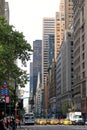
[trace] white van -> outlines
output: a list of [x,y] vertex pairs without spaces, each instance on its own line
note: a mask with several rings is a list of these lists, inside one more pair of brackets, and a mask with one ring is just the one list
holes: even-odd
[[82,124],[83,126],[84,122],[83,117],[82,118],[82,113],[80,112],[70,112],[68,113],[67,114],[67,119],[71,120],[73,123],[74,124]]

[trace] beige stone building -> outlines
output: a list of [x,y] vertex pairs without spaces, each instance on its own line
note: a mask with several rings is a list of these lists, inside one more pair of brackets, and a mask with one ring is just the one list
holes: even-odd
[[61,0],[60,4],[60,8],[59,12],[56,12],[55,21],[55,42],[54,53],[55,61],[59,52],[61,43],[62,43],[63,35],[65,28],[65,22],[64,9],[64,0]]
[[72,23],[73,17],[73,4],[72,0],[62,0],[60,1],[59,12],[56,12],[55,25],[55,52],[54,56],[55,54],[55,59],[56,59],[60,49],[60,46],[62,42],[63,38],[64,30],[69,28]]
[[73,4],[72,0],[64,0],[65,12],[65,29],[69,29],[70,25],[72,24],[73,18]]
[[86,116],[87,118],[87,13],[86,15],[87,11],[87,0],[73,0],[74,8],[74,20],[73,24],[74,28],[74,85],[72,87],[73,98],[74,102],[74,106],[75,110],[81,110]]

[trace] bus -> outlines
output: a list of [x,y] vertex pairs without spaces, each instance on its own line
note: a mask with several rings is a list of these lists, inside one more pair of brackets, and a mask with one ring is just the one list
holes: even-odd
[[24,124],[26,125],[30,124],[29,125],[31,124],[34,125],[35,123],[35,118],[33,113],[27,113],[29,114],[25,114],[23,120]]

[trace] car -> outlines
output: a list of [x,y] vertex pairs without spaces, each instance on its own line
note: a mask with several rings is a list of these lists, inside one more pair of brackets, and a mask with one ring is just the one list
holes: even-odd
[[40,123],[40,119],[36,119],[35,122],[35,124],[39,125]]
[[42,125],[47,125],[47,120],[45,119],[40,119],[39,124]]
[[50,119],[49,124],[51,125],[55,125],[59,124],[59,120],[57,119]]
[[85,123],[83,118],[80,118],[73,121],[74,126],[75,125],[84,125]]
[[72,121],[71,121],[68,119],[64,119],[63,122],[64,125],[72,125]]
[[61,118],[59,120],[59,124],[62,125],[64,120],[65,119]]
[[48,125],[49,123],[50,125],[50,119],[49,118],[46,120]]

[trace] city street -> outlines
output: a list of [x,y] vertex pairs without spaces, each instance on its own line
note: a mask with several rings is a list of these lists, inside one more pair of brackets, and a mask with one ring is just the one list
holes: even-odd
[[[36,125],[32,126],[23,126],[22,125],[21,130],[87,130],[87,126],[86,125],[82,126],[80,126],[76,125],[78,126],[69,125],[71,126],[67,125]],[[18,128],[18,130],[19,130],[19,129]]]
[[87,13],[87,0],[31,0],[0,0],[0,130],[11,130],[15,129],[16,130],[87,130]]

